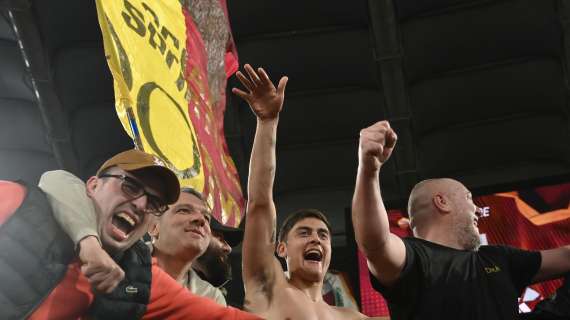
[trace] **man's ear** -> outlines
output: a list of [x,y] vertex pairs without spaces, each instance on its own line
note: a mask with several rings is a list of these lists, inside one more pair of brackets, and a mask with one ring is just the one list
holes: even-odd
[[99,182],[99,178],[95,176],[93,176],[89,178],[86,183],[86,192],[87,196],[91,198],[93,195],[97,187]]
[[158,239],[159,235],[159,225],[157,220],[155,218],[154,222],[153,220],[149,226],[148,232],[149,234],[153,239],[153,240]]
[[446,214],[450,212],[451,212],[452,208],[451,207],[451,203],[448,198],[444,195],[440,193],[438,193],[433,196],[432,200],[435,207],[440,213]]
[[279,242],[279,243],[277,247],[277,255],[282,258],[285,259],[287,258],[287,252],[286,243],[284,242]]

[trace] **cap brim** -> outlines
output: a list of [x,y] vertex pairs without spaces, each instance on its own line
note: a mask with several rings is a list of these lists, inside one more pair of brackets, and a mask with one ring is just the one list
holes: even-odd
[[130,149],[115,155],[103,163],[97,172],[97,176],[109,168],[116,166],[135,175],[139,172],[139,177],[143,178],[149,174],[159,179],[150,179],[145,182],[157,191],[164,195],[164,199],[167,204],[171,204],[177,201],[180,193],[180,186],[176,174],[165,166],[164,168],[164,162],[155,156],[140,150],[134,149]]
[[239,245],[243,240],[243,231],[240,229],[237,229],[233,230],[221,231],[224,235],[225,240],[231,247],[235,247]]
[[167,168],[159,165],[154,165],[144,166],[129,164],[117,164],[118,167],[124,170],[132,173],[136,175],[137,171],[150,171],[159,176],[164,183],[165,200],[169,205],[174,203],[178,200],[180,193],[180,187],[178,178],[174,172]]
[[218,232],[222,233],[226,242],[232,247],[238,246],[243,240],[243,230],[238,228],[230,227],[222,224],[212,217],[211,224],[211,229]]

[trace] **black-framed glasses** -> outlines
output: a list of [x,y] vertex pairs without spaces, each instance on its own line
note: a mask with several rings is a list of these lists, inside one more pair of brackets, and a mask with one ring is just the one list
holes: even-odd
[[143,196],[146,195],[147,199],[147,207],[145,211],[148,213],[158,216],[162,215],[169,208],[167,204],[160,198],[147,192],[142,184],[135,179],[126,175],[120,174],[102,174],[97,177],[102,178],[115,178],[121,180],[121,189],[125,195],[134,200]]

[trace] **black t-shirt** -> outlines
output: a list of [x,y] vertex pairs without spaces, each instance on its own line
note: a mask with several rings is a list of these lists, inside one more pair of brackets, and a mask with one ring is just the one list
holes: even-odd
[[387,299],[392,320],[432,319],[475,320],[513,320],[518,318],[518,306],[517,299],[522,290],[527,286],[539,270],[541,262],[541,252],[533,252],[502,246],[481,246],[478,251],[468,251],[458,250],[415,238],[405,238],[406,260],[403,270],[397,282],[388,288],[383,286],[371,274],[372,286]]

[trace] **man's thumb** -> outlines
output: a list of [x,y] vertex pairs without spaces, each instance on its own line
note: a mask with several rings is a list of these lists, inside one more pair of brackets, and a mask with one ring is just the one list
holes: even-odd
[[288,82],[288,78],[289,77],[285,76],[281,78],[278,84],[278,86],[277,91],[279,95],[284,95],[287,82]]

